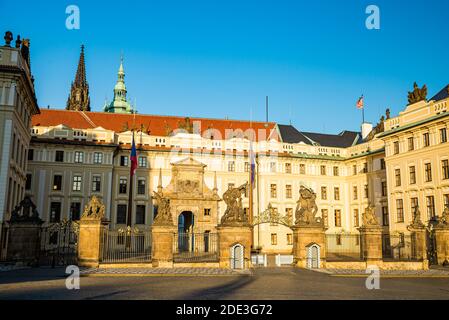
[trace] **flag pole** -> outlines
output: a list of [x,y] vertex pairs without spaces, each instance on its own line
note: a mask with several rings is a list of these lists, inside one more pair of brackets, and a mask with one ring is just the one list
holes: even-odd
[[[133,187],[133,165],[130,163],[131,164],[130,175],[130,183],[128,201],[128,207],[127,226],[130,227],[131,227],[132,221],[132,205]],[[134,142],[134,129],[132,132],[133,136],[132,138]],[[133,161],[130,158],[130,162]],[[132,144],[131,147],[132,149]]]

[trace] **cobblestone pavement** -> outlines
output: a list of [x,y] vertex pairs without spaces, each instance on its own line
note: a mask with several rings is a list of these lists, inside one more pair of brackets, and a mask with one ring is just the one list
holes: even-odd
[[367,299],[371,300],[390,299],[440,299],[449,300],[449,278],[414,277],[380,278],[380,290],[368,290],[366,286],[366,277],[345,277],[331,276],[327,274],[294,268],[254,268],[252,276],[242,275],[230,275],[226,276],[206,275],[199,277],[195,275],[174,275],[166,276],[159,274],[152,276],[116,276],[106,275],[98,277],[80,277],[80,290],[68,290],[66,286],[67,275],[64,268],[33,268],[25,270],[18,270],[0,273],[0,300],[22,299],[107,300],[111,299],[140,300],[144,299],[181,300],[226,300],[230,299],[243,300],[308,300],[312,299],[325,300],[331,299],[346,300],[354,300]]
[[[423,277],[449,277],[449,269],[443,270],[445,269],[432,269],[428,270],[381,270],[380,273],[381,276],[395,276],[399,277],[402,276],[406,277],[410,276]],[[332,275],[361,275],[366,276],[367,274],[365,270],[359,269],[361,270],[339,269],[323,269],[321,270],[316,270],[316,271]]]
[[248,270],[236,271],[228,269],[214,268],[109,268],[105,269],[95,268],[91,268],[87,269],[83,269],[80,273],[83,275],[213,275],[250,275],[251,271]]

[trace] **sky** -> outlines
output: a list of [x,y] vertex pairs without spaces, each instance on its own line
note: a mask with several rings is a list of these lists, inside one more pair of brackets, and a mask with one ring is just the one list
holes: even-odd
[[[196,117],[265,120],[265,96],[269,96],[269,120],[284,124],[291,123],[300,130],[327,133],[338,133],[344,130],[360,131],[361,113],[355,106],[357,99],[364,94],[366,120],[376,124],[387,107],[395,116],[407,106],[407,92],[412,90],[414,80],[420,85],[426,84],[429,90],[428,99],[449,83],[449,26],[447,22],[449,0],[383,0],[361,1],[354,0],[290,1],[239,0],[91,1],[21,1],[20,11],[15,1],[0,1],[0,32],[11,31],[31,40],[31,64],[38,102],[41,107],[64,109],[76,70],[81,43],[85,45],[87,76],[90,87],[92,111],[101,111],[106,99],[112,100],[121,55],[123,51],[128,96],[141,114],[175,115]],[[365,25],[367,6],[374,4],[380,9],[380,30],[368,30]],[[74,4],[80,8],[80,30],[66,29],[66,6]]]

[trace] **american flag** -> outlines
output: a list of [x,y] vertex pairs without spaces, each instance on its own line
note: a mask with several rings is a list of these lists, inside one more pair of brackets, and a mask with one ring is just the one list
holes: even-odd
[[134,138],[134,133],[133,131],[132,146],[130,158],[131,162],[131,167],[130,172],[131,176],[134,176],[136,172],[136,170],[138,166],[137,155],[135,143]]
[[363,98],[364,100],[363,94],[358,100],[356,105],[358,109],[363,109],[364,107],[364,103]]

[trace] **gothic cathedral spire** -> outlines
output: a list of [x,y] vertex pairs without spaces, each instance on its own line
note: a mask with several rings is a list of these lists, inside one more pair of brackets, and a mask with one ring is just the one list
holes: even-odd
[[71,91],[67,103],[66,109],[69,110],[90,111],[90,107],[89,86],[86,79],[86,72],[84,54],[84,45],[81,45],[81,51],[77,70],[75,80],[71,85]]

